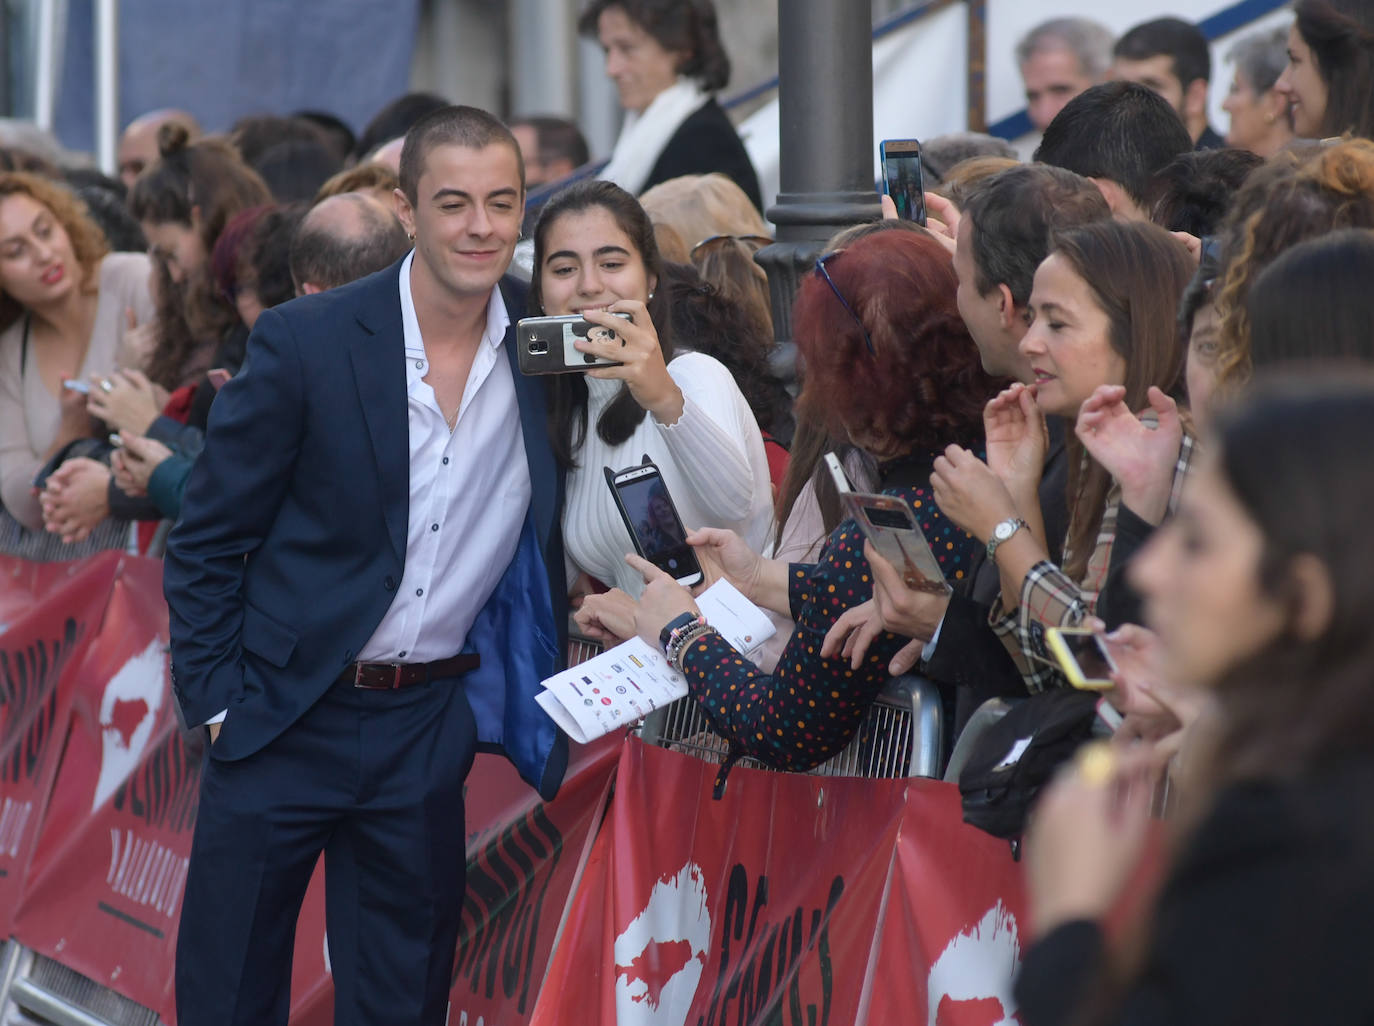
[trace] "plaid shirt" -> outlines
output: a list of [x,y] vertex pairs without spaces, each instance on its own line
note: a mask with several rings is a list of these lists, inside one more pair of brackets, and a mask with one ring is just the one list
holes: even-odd
[[[1107,579],[1121,500],[1120,487],[1114,484],[1109,494],[1097,539],[1082,581],[1074,581],[1059,567],[1046,560],[1039,561],[1029,570],[1022,583],[1019,607],[1009,612],[1004,609],[1000,594],[990,610],[989,622],[1014,659],[1030,693],[1065,686],[1067,681],[1047,649],[1044,632],[1047,627],[1076,626],[1094,612],[1099,594]],[[1195,457],[1195,441],[1185,432],[1176,464],[1168,509],[1170,516],[1176,511],[1183,486]]]

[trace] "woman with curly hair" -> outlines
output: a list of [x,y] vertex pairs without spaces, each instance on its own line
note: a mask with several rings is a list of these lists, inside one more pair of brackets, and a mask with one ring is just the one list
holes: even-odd
[[[799,405],[837,436],[849,439],[876,460],[879,489],[909,501],[949,583],[963,577],[976,543],[942,515],[932,500],[930,478],[935,461],[951,444],[983,449],[983,406],[996,393],[955,305],[957,282],[947,250],[925,234],[892,231],[873,234],[826,255],[802,284],[795,310],[796,338],[808,370]],[[690,536],[706,568],[717,568],[754,603],[793,617],[796,625],[772,675],[766,675],[707,627],[686,628],[700,632],[687,644],[671,646],[694,699],[703,707],[714,729],[731,744],[727,767],[743,755],[779,769],[806,770],[837,754],[851,740],[869,706],[889,680],[888,662],[906,640],[889,634],[878,637],[859,666],[819,655],[826,632],[847,609],[870,599],[872,588],[863,535],[853,520],[837,526],[813,566],[762,559],[734,532],[705,529]],[[699,613],[690,593],[646,564],[635,562],[649,582],[637,605],[614,593],[589,599],[577,618],[584,628],[619,637],[637,634],[654,645],[666,628]]]
[[1254,281],[1281,253],[1299,243],[1339,228],[1374,228],[1374,141],[1354,139],[1277,156],[1252,175],[1238,195],[1222,230],[1222,267],[1217,280],[1217,306],[1220,319],[1215,365],[1216,386],[1224,392],[1234,391],[1250,377],[1250,320],[1245,306]]
[[[121,350],[129,310],[142,322],[152,317],[148,258],[140,253],[109,254],[106,240],[72,192],[42,177],[22,172],[0,173],[0,494],[6,514],[30,533],[43,530],[43,508],[33,483],[41,468],[75,441],[97,437],[97,425],[88,412],[86,392],[67,387],[69,381],[101,381],[118,367],[135,364],[135,356]],[[108,484],[109,469],[92,463],[72,486],[100,490]],[[6,549],[33,555],[18,536],[6,538]],[[119,544],[113,535],[97,540],[94,545]]]

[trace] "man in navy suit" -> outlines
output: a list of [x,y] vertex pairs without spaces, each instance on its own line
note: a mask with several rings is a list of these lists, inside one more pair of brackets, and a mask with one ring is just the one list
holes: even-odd
[[358,282],[265,312],[255,326],[243,370],[221,392],[167,552],[163,582],[170,609],[174,690],[188,725],[209,724],[210,740],[180,927],[175,989],[180,1026],[286,1025],[295,920],[319,854],[325,857],[327,917],[337,1024],[444,1024],[464,887],[464,780],[479,746],[502,750],[543,797],[553,797],[566,765],[566,743],[532,697],[564,649],[566,604],[559,522],[562,484],[546,437],[543,387],[516,371],[513,328],[523,311],[524,289],[504,276],[519,234],[525,188],[518,145],[500,120],[472,108],[450,106],[423,119],[405,137],[396,210],[416,248],[398,264]]

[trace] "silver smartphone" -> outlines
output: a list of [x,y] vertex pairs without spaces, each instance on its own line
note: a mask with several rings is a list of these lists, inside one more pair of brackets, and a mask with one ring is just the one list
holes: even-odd
[[[524,318],[517,323],[518,362],[521,372],[527,375],[536,375],[581,372],[597,367],[619,365],[619,361],[601,358],[578,350],[575,343],[588,338],[622,342],[616,329],[592,323],[580,315],[561,315]],[[616,313],[615,316],[628,321],[632,318],[626,313]]]

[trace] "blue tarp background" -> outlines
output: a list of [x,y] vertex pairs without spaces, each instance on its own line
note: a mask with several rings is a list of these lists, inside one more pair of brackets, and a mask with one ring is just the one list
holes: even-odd
[[[244,114],[286,113],[305,108],[333,112],[358,130],[388,101],[407,90],[419,14],[419,0],[124,0],[120,5],[120,128],[142,112],[164,107],[179,107],[193,112],[207,131],[223,131]],[[69,0],[66,40],[56,113],[56,133],[67,148],[89,151],[94,148],[93,95],[93,6],[90,0]]]

